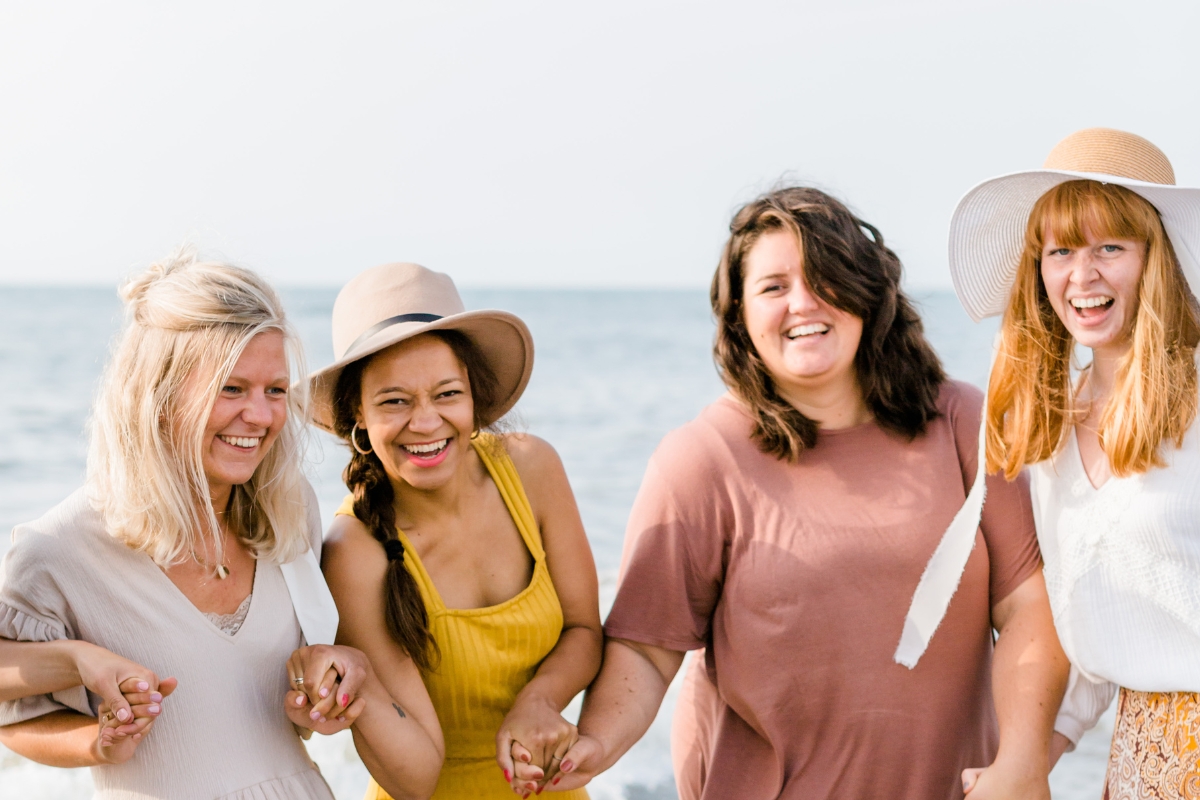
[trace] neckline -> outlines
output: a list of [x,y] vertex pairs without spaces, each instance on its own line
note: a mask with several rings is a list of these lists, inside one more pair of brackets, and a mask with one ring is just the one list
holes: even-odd
[[245,630],[255,609],[258,605],[254,598],[260,595],[260,588],[259,584],[261,573],[259,559],[254,559],[254,574],[250,593],[241,602],[250,599],[250,606],[242,623],[237,632],[231,635],[222,630],[208,617],[206,612],[200,610],[148,555],[141,553],[145,560],[149,565],[152,571],[157,574],[182,603],[186,605],[197,618],[213,632],[226,641],[233,641]]
[[[497,604],[472,608],[448,608],[439,591],[405,532],[398,525],[395,531],[406,549],[406,563],[414,564],[420,576],[420,581],[426,586],[430,602],[437,607],[430,610],[454,616],[480,616],[500,612],[520,601],[534,590],[538,582],[539,571],[545,569],[544,558],[538,557],[518,519],[518,515],[509,494],[502,490],[497,474],[498,466],[481,449],[483,442],[471,441],[476,453],[485,467],[490,478],[500,495],[526,550],[535,562],[528,584],[515,595]],[[513,472],[520,487],[519,476],[513,466]]]
[[1099,494],[1115,481],[1124,479],[1110,473],[1109,477],[1098,486],[1093,483],[1084,463],[1082,453],[1079,447],[1076,431],[1076,426],[1072,423],[1068,439],[1068,446],[1073,451],[1071,455],[1073,459],[1075,467],[1079,470],[1082,481],[1091,492]]

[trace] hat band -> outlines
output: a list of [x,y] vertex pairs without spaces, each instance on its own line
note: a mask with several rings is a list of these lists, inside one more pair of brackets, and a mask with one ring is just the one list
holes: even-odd
[[424,313],[411,313],[390,317],[374,325],[359,336],[344,352],[343,357],[354,351],[356,347],[379,332],[394,325],[407,322],[433,322],[444,318],[439,315]]

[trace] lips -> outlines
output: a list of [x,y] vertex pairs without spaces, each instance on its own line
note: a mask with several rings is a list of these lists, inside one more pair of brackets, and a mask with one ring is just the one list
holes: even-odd
[[1114,300],[1111,296],[1100,295],[1089,297],[1079,297],[1071,298],[1068,302],[1078,316],[1084,319],[1092,319],[1101,317],[1113,306]]
[[258,446],[263,437],[247,437],[231,436],[219,434],[216,436],[225,443],[242,450],[252,450]]
[[400,448],[407,454],[410,462],[420,467],[431,467],[440,464],[446,457],[451,439],[445,438],[431,442],[408,444],[401,444]]

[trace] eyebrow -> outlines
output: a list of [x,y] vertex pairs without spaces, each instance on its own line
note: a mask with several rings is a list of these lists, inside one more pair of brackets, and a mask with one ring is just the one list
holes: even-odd
[[[380,389],[375,392],[375,396],[395,392],[409,394],[413,394],[413,390],[400,386],[395,386],[391,387],[385,387]],[[450,383],[463,381],[463,378],[455,377],[441,380],[433,386],[435,389]]]

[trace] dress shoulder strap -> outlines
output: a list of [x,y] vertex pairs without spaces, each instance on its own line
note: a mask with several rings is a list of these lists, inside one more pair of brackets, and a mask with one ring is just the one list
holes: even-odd
[[518,472],[504,445],[503,439],[493,434],[481,432],[471,440],[475,450],[488,471],[498,489],[513,520],[535,561],[542,561],[545,555],[538,525]]

